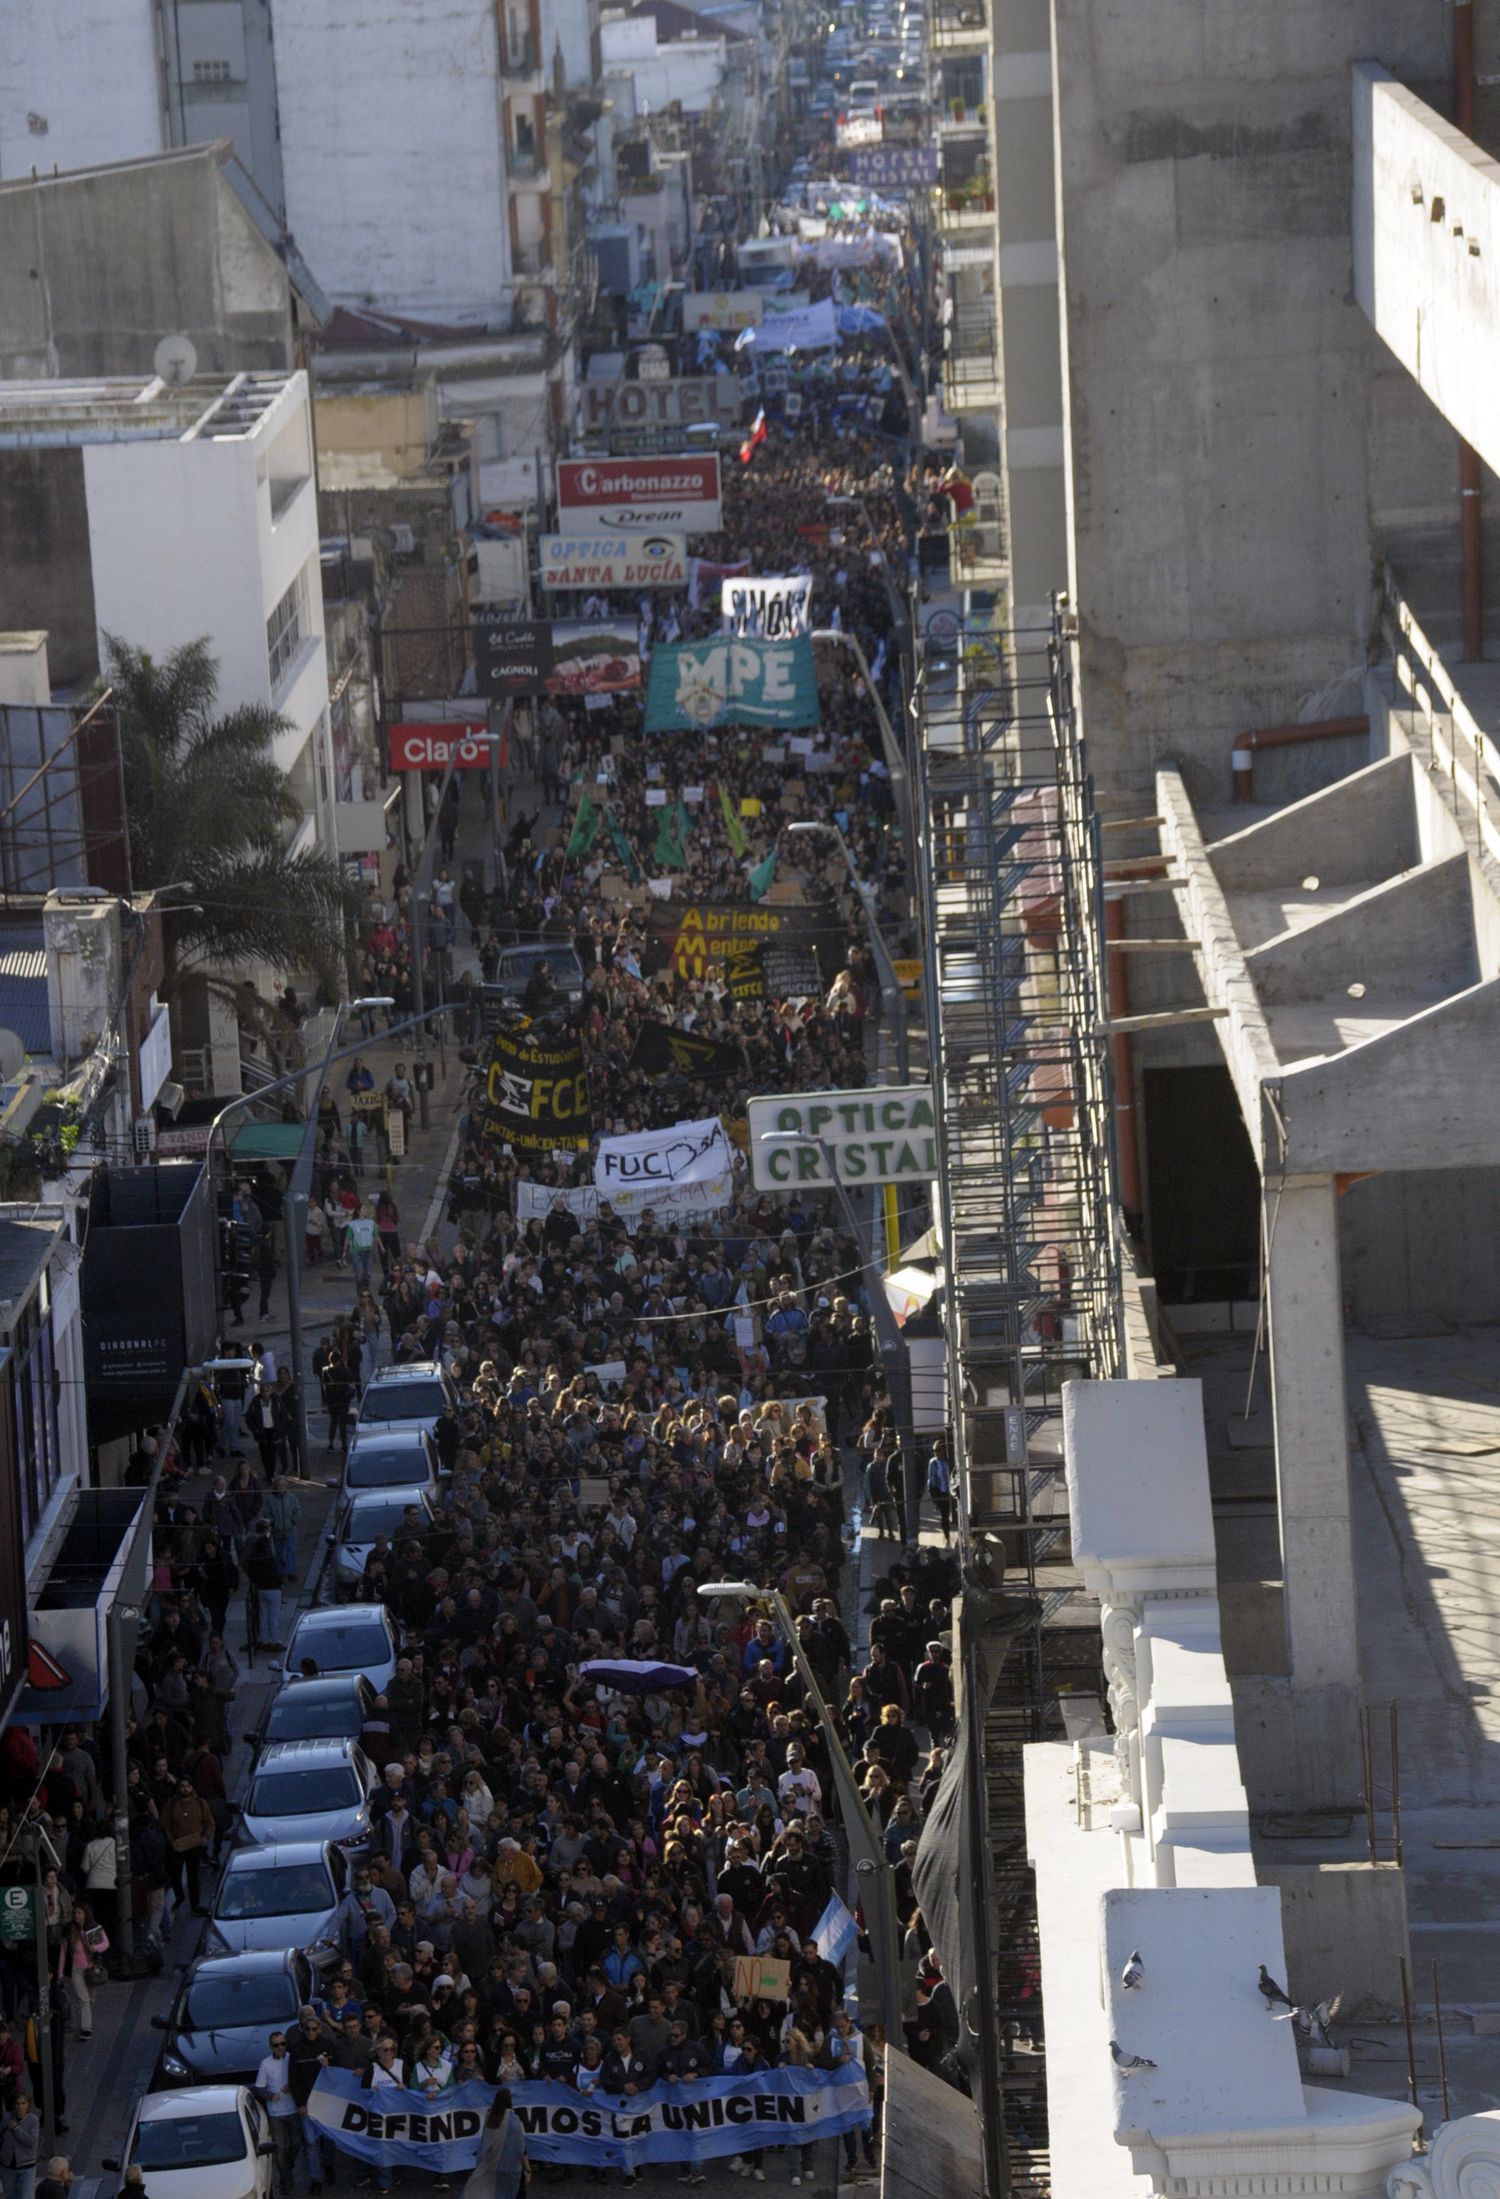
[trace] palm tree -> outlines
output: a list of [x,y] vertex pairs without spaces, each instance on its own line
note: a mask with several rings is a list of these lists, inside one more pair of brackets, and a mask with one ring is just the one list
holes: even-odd
[[188,967],[258,963],[279,972],[306,970],[335,991],[347,960],[359,896],[332,854],[312,851],[287,854],[286,829],[303,814],[287,778],[273,760],[273,743],[291,724],[266,706],[246,705],[217,716],[218,669],[206,638],[183,644],[160,663],[116,636],[107,635],[108,675],[119,705],[123,775],[133,878],[138,888],[190,880],[196,908],[164,908],[165,994]]

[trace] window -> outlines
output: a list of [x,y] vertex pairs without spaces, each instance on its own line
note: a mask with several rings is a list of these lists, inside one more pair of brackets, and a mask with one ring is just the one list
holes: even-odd
[[279,688],[289,669],[300,653],[307,636],[307,579],[305,568],[297,576],[267,620],[267,641],[270,682],[273,692]]
[[193,81],[198,84],[229,84],[232,80],[230,62],[223,60],[198,60],[193,63]]

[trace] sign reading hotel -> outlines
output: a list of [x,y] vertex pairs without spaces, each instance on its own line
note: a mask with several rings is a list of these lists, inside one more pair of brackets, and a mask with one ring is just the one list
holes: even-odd
[[734,376],[728,375],[583,383],[578,390],[578,424],[582,433],[592,436],[643,428],[682,427],[738,420],[740,393]]
[[672,456],[558,460],[556,469],[559,532],[673,530],[688,534],[716,533],[723,522],[719,454],[686,453]]
[[757,1189],[773,1190],[842,1183],[846,1184],[923,1183],[938,1174],[932,1091],[928,1086],[905,1086],[758,1097],[747,1102],[752,1179]]

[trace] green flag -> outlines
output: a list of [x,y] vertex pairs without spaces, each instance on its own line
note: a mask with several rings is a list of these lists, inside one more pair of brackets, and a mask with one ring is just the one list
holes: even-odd
[[605,812],[606,825],[616,853],[625,867],[629,881],[636,884],[643,874],[633,845],[611,810]]
[[718,794],[728,839],[733,853],[737,859],[743,857],[746,852],[748,844],[746,833],[727,790],[720,784]]
[[659,869],[686,869],[688,860],[686,849],[686,817],[680,801],[676,808],[663,808],[653,853],[653,859]]
[[777,858],[777,847],[775,843],[762,861],[750,871],[748,880],[750,899],[757,901],[761,899],[774,881]]
[[585,788],[581,793],[571,833],[565,849],[565,859],[570,860],[586,855],[597,836],[601,820],[599,809]]

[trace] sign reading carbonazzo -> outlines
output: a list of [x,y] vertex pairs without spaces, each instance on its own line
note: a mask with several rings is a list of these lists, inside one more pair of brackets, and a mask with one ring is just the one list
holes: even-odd
[[758,1189],[773,1190],[831,1183],[860,1184],[918,1182],[933,1178],[938,1172],[931,1087],[909,1086],[836,1091],[753,1098],[747,1103],[752,1179]]

